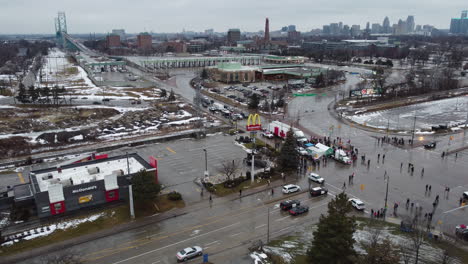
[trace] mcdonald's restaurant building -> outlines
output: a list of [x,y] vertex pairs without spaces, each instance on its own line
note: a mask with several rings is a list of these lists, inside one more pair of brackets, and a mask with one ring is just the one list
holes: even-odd
[[155,179],[157,183],[157,164],[154,158],[150,156],[150,163],[146,162],[142,157],[135,153],[134,154],[124,155],[78,163],[71,164],[60,167],[55,167],[32,171],[30,175],[31,184],[18,186],[23,195],[15,195],[15,203],[19,204],[23,203],[35,203],[36,210],[39,217],[45,217],[63,214],[72,211],[101,205],[115,201],[128,199],[129,187],[132,176],[141,170],[150,171],[154,171]]

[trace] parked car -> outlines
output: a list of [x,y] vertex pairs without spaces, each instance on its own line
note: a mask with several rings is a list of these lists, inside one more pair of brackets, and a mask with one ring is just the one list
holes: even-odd
[[194,247],[189,247],[182,250],[177,253],[176,256],[179,262],[182,261],[187,261],[187,260],[195,257],[203,255],[202,248],[198,246],[192,246]]
[[467,200],[468,200],[468,191],[467,191],[463,193],[463,198]]
[[312,196],[317,196],[326,195],[328,192],[329,191],[325,188],[319,187],[315,187],[310,190],[311,197]]
[[355,198],[351,198],[350,200],[349,198],[349,202],[351,202],[352,206],[356,209],[360,211],[363,211],[365,208],[365,204],[360,200]]
[[464,240],[468,241],[468,229],[466,225],[463,224],[461,225],[456,226],[455,232],[457,236],[458,237]]
[[426,149],[432,149],[436,147],[436,142],[430,142],[432,143],[425,144],[424,147]]
[[[254,161],[254,167],[261,168],[266,168],[268,165],[267,161],[262,160],[257,158],[255,158]],[[250,157],[249,159],[246,159],[246,162],[248,166],[251,166],[252,162]]]
[[292,193],[296,192],[301,191],[301,188],[297,185],[292,184],[288,184],[288,185],[283,186],[282,191],[284,194]]
[[307,206],[298,206],[291,208],[289,211],[290,215],[294,216],[299,215],[305,213],[309,211],[309,207]]
[[274,137],[274,136],[271,132],[267,131],[263,131],[265,132],[262,132],[261,136],[262,134],[262,136],[270,139]]
[[208,111],[215,112],[219,109],[215,108],[217,107],[211,106],[208,108],[210,110]]
[[308,152],[302,147],[297,147],[296,150],[298,153],[299,154],[304,156],[308,155]]
[[314,182],[316,182],[320,184],[322,184],[324,181],[324,179],[317,174],[315,173],[310,173],[308,177],[308,179]]
[[238,97],[235,95],[228,95],[227,97],[232,99],[236,99]]
[[300,201],[298,200],[287,200],[280,203],[280,208],[281,210],[285,210],[285,211],[290,209],[292,208],[300,205]]

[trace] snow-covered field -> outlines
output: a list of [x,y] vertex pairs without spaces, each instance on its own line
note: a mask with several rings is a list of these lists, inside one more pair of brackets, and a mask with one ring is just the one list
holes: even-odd
[[151,89],[140,89],[133,87],[118,87],[110,86],[100,87],[95,85],[89,77],[87,72],[80,66],[70,62],[65,53],[57,49],[51,49],[46,57],[42,70],[37,76],[35,86],[42,88],[46,86],[51,87],[57,85],[66,89],[68,94],[80,96],[84,96],[89,100],[93,100],[100,101],[105,98],[110,99],[121,99],[130,100],[135,99],[150,100],[159,99],[160,89],[155,88]]
[[417,104],[385,110],[354,115],[343,115],[348,119],[359,124],[382,129],[387,129],[387,125],[391,130],[413,130],[414,118],[416,115],[416,130],[430,130],[432,126],[446,125],[455,128],[463,126],[467,118],[468,108],[468,96],[461,96],[461,97],[445,99]]
[[85,218],[69,220],[70,221],[64,221],[46,226],[29,230],[22,233],[7,237],[8,241],[0,245],[2,247],[6,246],[10,246],[23,240],[30,240],[41,237],[47,236],[58,230],[66,230],[71,228],[75,228],[79,225],[86,222],[92,222],[104,216],[104,213],[98,213],[100,214],[95,214]]

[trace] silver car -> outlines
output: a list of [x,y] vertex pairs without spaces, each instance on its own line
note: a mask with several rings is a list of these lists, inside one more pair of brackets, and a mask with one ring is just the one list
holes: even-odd
[[184,262],[187,261],[187,260],[195,257],[203,255],[202,248],[198,246],[192,246],[194,247],[189,247],[184,249],[180,251],[176,254],[177,259],[179,262],[184,261]]

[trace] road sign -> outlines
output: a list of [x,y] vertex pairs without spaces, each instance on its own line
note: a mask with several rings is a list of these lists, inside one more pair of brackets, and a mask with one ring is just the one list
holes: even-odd
[[260,116],[257,114],[249,114],[247,122],[246,130],[249,131],[257,131],[262,129]]

